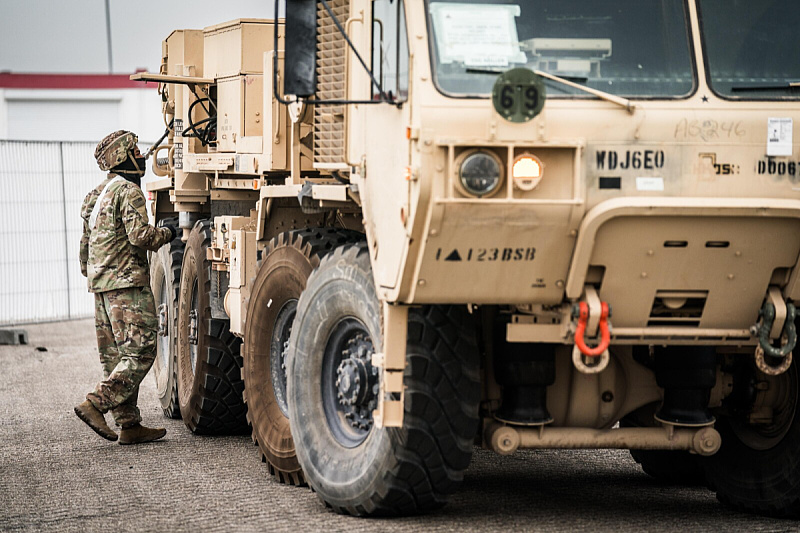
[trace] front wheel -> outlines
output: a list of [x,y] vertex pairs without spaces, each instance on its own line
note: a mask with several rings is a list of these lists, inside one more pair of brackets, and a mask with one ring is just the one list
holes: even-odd
[[478,430],[480,392],[479,359],[472,318],[465,306],[432,306],[410,310],[406,354],[404,423],[402,428],[376,428],[371,417],[378,400],[378,370],[371,365],[372,354],[381,351],[381,307],[375,291],[366,243],[341,247],[323,259],[300,298],[291,335],[287,375],[289,416],[298,458],[308,482],[322,500],[337,512],[355,515],[409,515],[440,508],[457,489],[470,462],[474,438]]
[[798,371],[795,363],[782,375],[769,377],[756,370],[752,361],[747,361],[734,383],[734,394],[723,405],[725,412],[719,414],[716,426],[722,437],[722,445],[718,453],[704,460],[707,478],[720,501],[731,506],[772,516],[800,518],[800,410],[798,406]]

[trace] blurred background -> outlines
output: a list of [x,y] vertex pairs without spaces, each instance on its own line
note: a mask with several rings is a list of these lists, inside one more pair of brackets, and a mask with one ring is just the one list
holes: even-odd
[[137,133],[143,153],[165,130],[156,85],[129,81],[129,75],[139,70],[158,72],[162,42],[174,29],[199,29],[237,18],[273,18],[273,0],[62,0],[0,0],[0,326],[93,316],[93,300],[80,273],[78,254],[82,223],[78,211],[85,195],[106,177],[93,160],[93,151],[98,141],[113,130],[124,129]]

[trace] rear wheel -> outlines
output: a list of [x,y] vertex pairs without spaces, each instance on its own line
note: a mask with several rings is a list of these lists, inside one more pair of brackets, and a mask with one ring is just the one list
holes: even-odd
[[364,235],[353,231],[333,228],[319,228],[292,231],[280,234],[271,241],[265,250],[252,286],[244,330],[243,361],[244,397],[248,407],[248,419],[252,426],[253,441],[259,446],[263,460],[269,464],[270,471],[279,481],[295,485],[304,483],[302,472],[297,460],[289,423],[286,390],[286,369],[285,360],[298,300],[312,271],[318,266],[321,258],[342,243],[359,241]]
[[[154,362],[153,369],[158,397],[165,416],[178,419],[180,415],[177,387],[177,317],[181,267],[185,244],[176,239],[160,248],[156,253],[152,254],[150,268],[151,287],[157,307],[158,319],[157,355]],[[164,219],[160,225],[166,224],[177,225],[177,218]]]
[[210,221],[200,221],[193,227],[186,245],[181,275],[178,322],[178,393],[181,415],[188,428],[197,434],[239,433],[247,429],[246,408],[242,400],[241,359],[239,352],[241,341],[228,331],[228,321],[211,318],[210,298],[211,284],[211,264],[206,258],[206,250],[210,244],[211,234]]
[[478,408],[480,397],[479,360],[473,319],[464,306],[429,306],[409,311],[407,364],[403,379],[406,390],[403,428],[376,428],[371,417],[378,400],[378,371],[371,365],[372,354],[381,351],[381,307],[375,291],[367,246],[362,243],[339,248],[323,259],[300,298],[290,342],[288,369],[289,414],[299,462],[310,485],[324,502],[338,512],[359,515],[404,515],[428,511],[443,506],[458,487],[470,461],[479,421]]
[[742,509],[779,517],[800,517],[800,411],[798,404],[798,371],[795,363],[785,373],[771,378],[758,371],[752,361],[747,361],[742,371],[737,373],[733,393],[723,405],[725,413],[718,413],[716,427],[722,436],[722,445],[718,453],[704,460],[709,483],[721,502]]

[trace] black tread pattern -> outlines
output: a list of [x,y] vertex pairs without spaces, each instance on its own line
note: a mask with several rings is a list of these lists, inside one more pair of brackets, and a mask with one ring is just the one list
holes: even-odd
[[[311,261],[316,267],[323,257],[339,246],[360,241],[365,238],[364,234],[356,231],[342,228],[323,227],[321,228],[308,228],[284,232],[271,239],[261,257],[265,258],[277,248],[285,246],[291,246],[298,249],[308,258],[315,258]],[[259,436],[248,411],[247,422],[251,424],[252,432],[251,436],[254,445],[259,447],[262,462],[267,464],[269,473],[280,483],[289,485],[300,486],[307,485],[302,471],[288,472],[279,469],[269,461],[259,442]],[[247,385],[246,374],[243,367],[240,374],[244,385],[242,396],[245,404],[247,404]],[[263,263],[263,258],[257,262],[256,273],[260,270]],[[249,298],[244,307],[249,308]],[[249,281],[252,287],[255,277]]]
[[[168,278],[173,289],[171,296],[171,304],[167,314],[171,319],[170,330],[175,338],[177,337],[178,317],[178,301],[180,293],[180,286],[181,268],[185,247],[185,245],[178,237],[166,245],[167,251],[167,262],[164,266],[165,274]],[[177,385],[178,380],[177,373],[177,340],[170,344],[172,363],[173,384],[169,403],[167,407],[163,409],[164,417],[176,419],[181,418],[179,405]],[[158,226],[171,225],[177,228],[178,222],[177,216],[161,220]]]
[[394,439],[394,448],[397,464],[384,476],[385,496],[379,490],[363,508],[337,509],[355,515],[407,515],[430,511],[441,507],[458,488],[471,459],[474,439],[479,427],[480,375],[477,343],[466,306],[427,306],[410,312],[409,317],[407,365],[403,380],[406,386],[403,437]]
[[[478,347],[473,319],[465,306],[426,306],[411,309],[409,313],[406,368],[404,373],[405,397],[403,428],[389,428],[392,446],[381,480],[363,501],[351,506],[338,506],[331,502],[324,502],[338,513],[362,516],[390,516],[418,514],[440,508],[458,488],[471,459],[474,440],[480,426],[479,407],[481,392]],[[342,261],[360,263],[367,271],[371,268],[367,243],[341,247],[326,257],[321,265]]]
[[[305,476],[303,475],[302,471],[292,472],[286,472],[277,468],[267,459],[267,457],[262,452],[261,457],[262,462],[267,464],[269,474],[275,478],[275,480],[282,484],[294,486],[306,486]],[[259,445],[255,441],[254,444]]]
[[[241,376],[242,360],[240,353],[241,340],[229,332],[229,320],[212,319],[210,306],[206,306],[202,311],[203,319],[207,321],[207,334],[204,339],[205,351],[199,346],[198,357],[204,357],[204,363],[201,367],[198,361],[197,372],[203,373],[189,413],[184,413],[184,420],[191,431],[197,434],[236,434],[244,432],[248,427],[245,405],[242,398],[244,388]],[[203,290],[210,294],[211,262],[205,258],[205,251],[211,244],[211,221],[202,220],[197,222],[193,231],[202,232],[202,267],[205,271],[205,284]]]
[[294,246],[303,251],[307,257],[315,257],[321,259],[339,246],[364,240],[365,236],[361,233],[354,230],[331,227],[325,227],[323,228],[309,228],[291,231],[284,234]]

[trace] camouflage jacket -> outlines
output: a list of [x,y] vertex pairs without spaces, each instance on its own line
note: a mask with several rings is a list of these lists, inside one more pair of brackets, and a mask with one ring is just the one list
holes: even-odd
[[80,245],[81,273],[88,278],[89,291],[95,293],[131,287],[149,286],[149,270],[147,251],[155,251],[170,240],[171,233],[168,228],[156,228],[148,224],[148,218],[145,207],[145,199],[140,187],[123,179],[110,183],[96,214],[96,222],[92,228],[91,219],[95,204],[105,188],[117,175],[109,174],[107,178],[88,194],[82,204],[83,232]]

